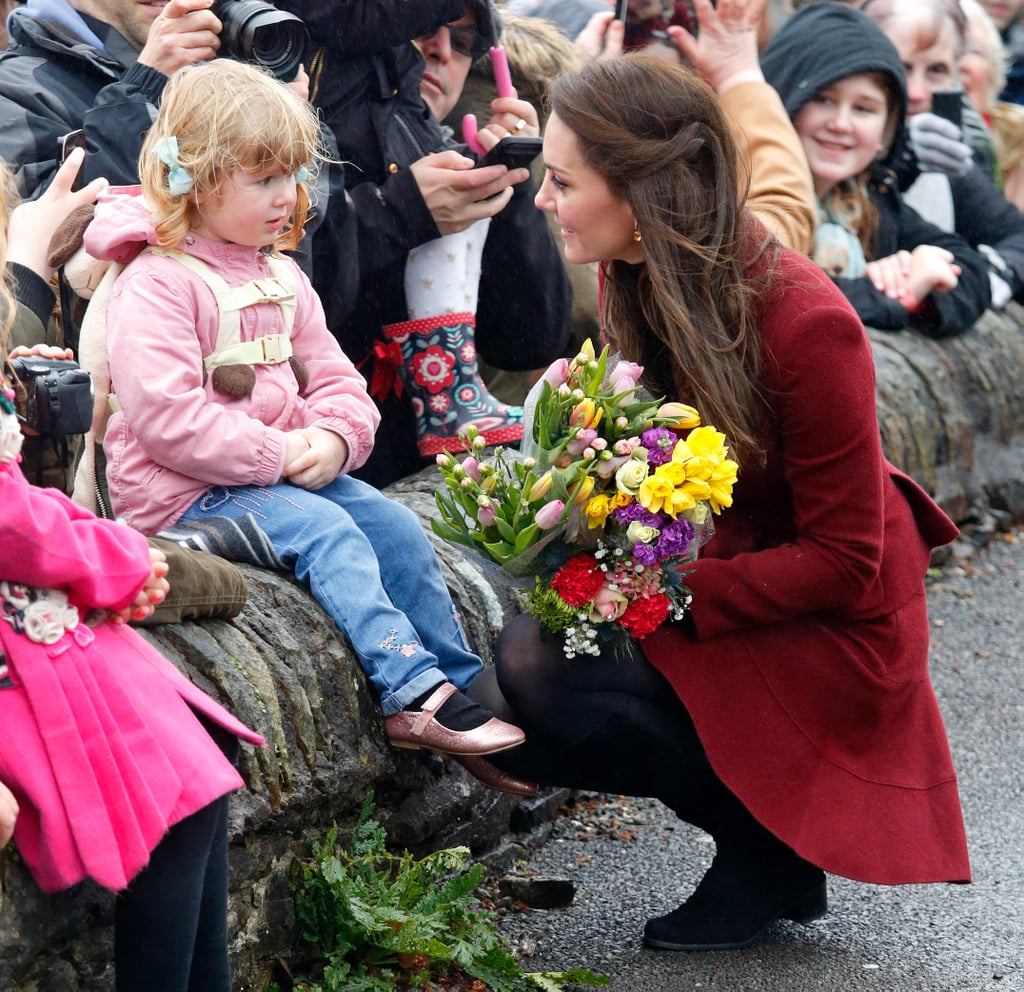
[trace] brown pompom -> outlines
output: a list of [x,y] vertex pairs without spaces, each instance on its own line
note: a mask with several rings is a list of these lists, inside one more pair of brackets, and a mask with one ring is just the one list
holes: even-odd
[[50,267],[56,269],[62,267],[81,246],[85,230],[92,219],[94,212],[94,204],[82,204],[71,211],[54,232],[49,243],[47,260]]
[[298,385],[300,394],[305,393],[309,380],[309,376],[308,371],[303,361],[295,355],[291,355],[288,360]]
[[230,364],[216,367],[213,371],[212,376],[213,387],[217,392],[230,398],[237,399],[251,395],[255,385],[255,372],[251,366],[242,364]]

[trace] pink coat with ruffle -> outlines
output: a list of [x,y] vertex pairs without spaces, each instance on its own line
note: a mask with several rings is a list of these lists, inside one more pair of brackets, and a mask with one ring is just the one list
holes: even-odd
[[[196,718],[198,712],[245,741],[262,745],[262,740],[184,676],[133,629],[105,620],[93,629],[81,622],[50,644],[37,643],[0,618],[0,768],[0,778],[16,796],[20,807],[14,838],[21,855],[40,887],[53,892],[90,877],[109,889],[120,890],[148,863],[150,853],[172,825],[245,783]],[[0,464],[0,581],[63,591],[84,618],[90,607],[117,609],[130,605],[151,571],[146,539],[126,525],[93,517],[56,490],[30,486],[16,464]]]

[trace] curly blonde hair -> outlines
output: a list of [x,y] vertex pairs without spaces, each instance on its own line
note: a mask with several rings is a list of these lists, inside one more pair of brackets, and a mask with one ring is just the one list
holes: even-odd
[[[139,160],[139,173],[145,199],[157,218],[156,231],[160,247],[174,247],[200,220],[198,196],[219,194],[235,170],[255,174],[277,166],[295,174],[304,166],[311,174],[326,157],[321,141],[319,124],[314,109],[269,74],[254,66],[218,58],[211,62],[181,68],[167,83],[157,119],[144,141]],[[309,213],[310,201],[305,181],[298,184],[295,212],[289,224],[280,232],[273,246],[276,251],[296,248]],[[178,147],[177,163],[194,179],[189,193],[179,196],[169,190],[169,166],[155,153],[162,140],[173,137]]]

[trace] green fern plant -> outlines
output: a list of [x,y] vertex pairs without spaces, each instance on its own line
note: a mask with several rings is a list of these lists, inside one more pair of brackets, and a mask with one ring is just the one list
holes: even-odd
[[320,981],[295,984],[309,992],[383,992],[426,987],[440,979],[457,980],[467,976],[493,992],[519,992],[540,989],[544,992],[558,992],[567,985],[608,985],[608,979],[583,969],[554,973],[526,973],[508,951],[494,924],[494,914],[485,909],[474,894],[484,877],[484,868],[478,864],[467,867],[468,847],[443,849],[418,860],[407,852],[397,856],[386,849],[384,828],[372,818],[373,793],[366,798],[348,851],[338,848],[336,825],[329,830],[323,843],[314,847],[312,857],[294,862],[292,882],[303,939],[316,946],[324,966]]

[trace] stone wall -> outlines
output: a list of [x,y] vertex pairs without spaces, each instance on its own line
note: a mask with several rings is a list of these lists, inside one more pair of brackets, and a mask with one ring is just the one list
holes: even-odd
[[[237,989],[265,989],[279,958],[292,959],[296,932],[288,881],[290,860],[305,853],[333,822],[351,829],[366,793],[372,789],[392,847],[421,851],[465,843],[479,856],[511,856],[515,831],[539,823],[558,798],[549,796],[526,804],[484,789],[457,766],[429,753],[396,751],[385,744],[380,709],[352,655],[318,605],[286,576],[246,569],[251,594],[244,613],[233,622],[186,623],[154,629],[146,634],[182,669],[268,739],[265,750],[243,747],[241,770],[250,788],[235,795],[232,807],[231,906],[232,950]],[[1024,311],[1013,306],[1006,318],[988,314],[969,335],[936,343],[911,334],[871,333],[878,372],[879,420],[889,458],[922,482],[960,522],[993,506],[1024,519]],[[9,848],[0,866],[0,988],[9,992],[71,992],[112,989],[110,895],[89,884],[49,898],[39,893]],[[434,540],[472,645],[488,660],[494,635],[518,609],[514,590],[504,575],[471,554]],[[393,495],[429,519],[435,473],[429,470],[393,488]]]

